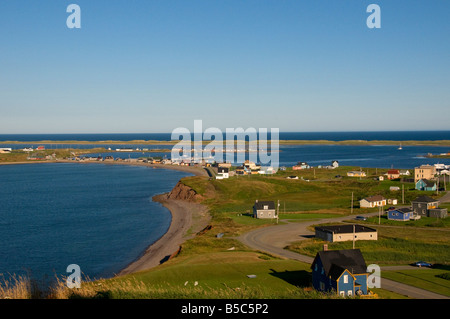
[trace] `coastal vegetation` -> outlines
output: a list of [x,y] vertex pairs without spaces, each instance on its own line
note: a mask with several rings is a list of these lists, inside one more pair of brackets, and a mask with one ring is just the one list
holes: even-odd
[[10,153],[0,153],[0,163],[37,162],[66,158],[69,158],[77,155],[98,154],[106,152],[106,148],[94,148],[92,149],[48,149],[38,150],[30,152],[25,152],[21,150],[14,150]]

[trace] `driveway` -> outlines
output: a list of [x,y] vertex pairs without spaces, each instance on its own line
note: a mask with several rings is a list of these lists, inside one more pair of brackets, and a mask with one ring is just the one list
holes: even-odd
[[[285,247],[294,242],[307,239],[313,237],[315,233],[307,229],[310,226],[318,223],[318,219],[302,222],[289,222],[286,224],[264,227],[248,232],[236,238],[244,244],[254,249],[266,252],[283,258],[292,259],[311,264],[314,261],[312,257],[304,255],[284,249]],[[384,278],[381,278],[381,288],[414,298],[421,299],[449,299],[448,297],[441,295],[422,289],[411,286]],[[354,219],[356,215],[333,218],[321,219],[320,223],[340,222],[344,220]],[[378,212],[361,215],[366,217],[378,215]],[[397,266],[400,267],[410,267],[408,266]]]

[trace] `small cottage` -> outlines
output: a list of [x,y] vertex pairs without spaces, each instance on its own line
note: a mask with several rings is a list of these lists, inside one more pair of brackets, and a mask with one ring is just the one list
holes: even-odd
[[225,179],[229,178],[229,169],[226,167],[219,167],[218,170],[218,174],[216,175],[216,179]]
[[306,162],[298,162],[296,166],[295,164],[292,168],[293,170],[297,170],[308,169],[310,168],[310,164],[309,166]]
[[390,169],[392,170],[388,170],[387,174],[387,178],[390,179],[396,179],[400,177],[400,171],[397,169]]
[[415,187],[417,190],[424,191],[436,191],[437,189],[437,183],[434,181],[429,180],[425,179],[421,179],[416,182]]
[[360,200],[360,207],[363,208],[370,208],[386,206],[386,198],[380,195],[377,195],[369,197]]
[[351,249],[347,250],[326,250],[318,252],[311,266],[312,272],[312,280],[313,286],[316,290],[325,292],[334,291],[342,296],[364,295],[368,295],[368,275],[366,263],[359,249]]
[[389,210],[387,213],[387,218],[390,220],[404,221],[408,221],[412,218],[413,212],[414,211],[410,208],[397,208],[399,209]]
[[347,176],[352,177],[365,177],[366,175],[367,174],[363,171],[349,171],[348,173],[347,171]]
[[255,218],[264,219],[268,219],[277,218],[278,216],[275,207],[275,203],[272,201],[260,201],[256,200],[254,205],[253,208],[253,217]]

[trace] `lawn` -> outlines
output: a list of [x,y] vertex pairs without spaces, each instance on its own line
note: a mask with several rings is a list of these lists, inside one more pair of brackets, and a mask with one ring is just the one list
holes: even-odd
[[448,266],[435,269],[419,269],[413,270],[391,271],[383,271],[382,276],[386,278],[420,288],[427,290],[450,297],[450,269]]
[[[359,199],[374,195],[382,195],[387,198],[397,198],[400,206],[402,202],[402,192],[390,192],[389,186],[402,186],[401,181],[377,181],[372,178],[381,174],[374,169],[369,170],[375,174],[363,179],[346,177],[346,172],[356,167],[341,167],[335,170],[325,169],[313,169],[293,171],[289,168],[285,171],[280,171],[272,176],[257,175],[237,176],[222,180],[210,180],[204,177],[185,178],[181,181],[191,187],[205,198],[205,202],[213,211],[222,212],[231,212],[245,214],[251,214],[254,200],[271,200],[280,203],[280,213],[311,212],[328,210],[328,213],[349,214],[351,209],[352,192],[354,201],[353,206],[355,214],[368,211],[359,207]],[[403,183],[405,203],[409,204],[411,200],[425,193],[415,190],[413,183]],[[299,176],[298,180],[285,178],[291,175]],[[427,191],[426,195],[436,196]],[[345,176],[337,179],[337,175]]]
[[[375,227],[378,231],[378,241],[356,241],[355,248],[360,249],[367,263],[383,264],[409,264],[420,260],[424,260],[432,263],[449,264],[450,260],[450,237],[448,231],[443,231],[432,229],[422,229],[411,227]],[[314,238],[291,244],[287,249],[311,256],[315,256],[316,252],[322,249],[323,244],[327,243],[330,249],[351,249],[353,244],[351,241],[330,243],[319,239]]]
[[[341,298],[337,295],[321,293],[314,290],[311,285],[311,274],[310,265],[292,260],[279,259],[260,252],[223,251],[221,252],[193,255],[176,258],[150,271],[146,271],[108,280],[97,281],[92,284],[86,284],[80,291],[74,292],[80,296],[126,299],[146,298],[171,299],[217,299],[294,299]],[[381,298],[400,298],[403,297],[377,288],[377,292]]]

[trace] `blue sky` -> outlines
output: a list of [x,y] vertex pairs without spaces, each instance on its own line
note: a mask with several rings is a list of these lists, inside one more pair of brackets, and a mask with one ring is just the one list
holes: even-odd
[[[11,1],[1,0],[0,8],[0,134],[31,133],[118,133],[169,132],[178,127],[193,129],[193,120],[203,120],[203,127],[277,128],[284,131],[449,130],[450,84],[450,2],[445,0],[420,1],[282,0],[117,0],[111,1],[73,0]],[[81,7],[81,29],[68,29],[66,7],[74,2]],[[368,29],[366,8],[373,2],[381,7],[381,29]]]

